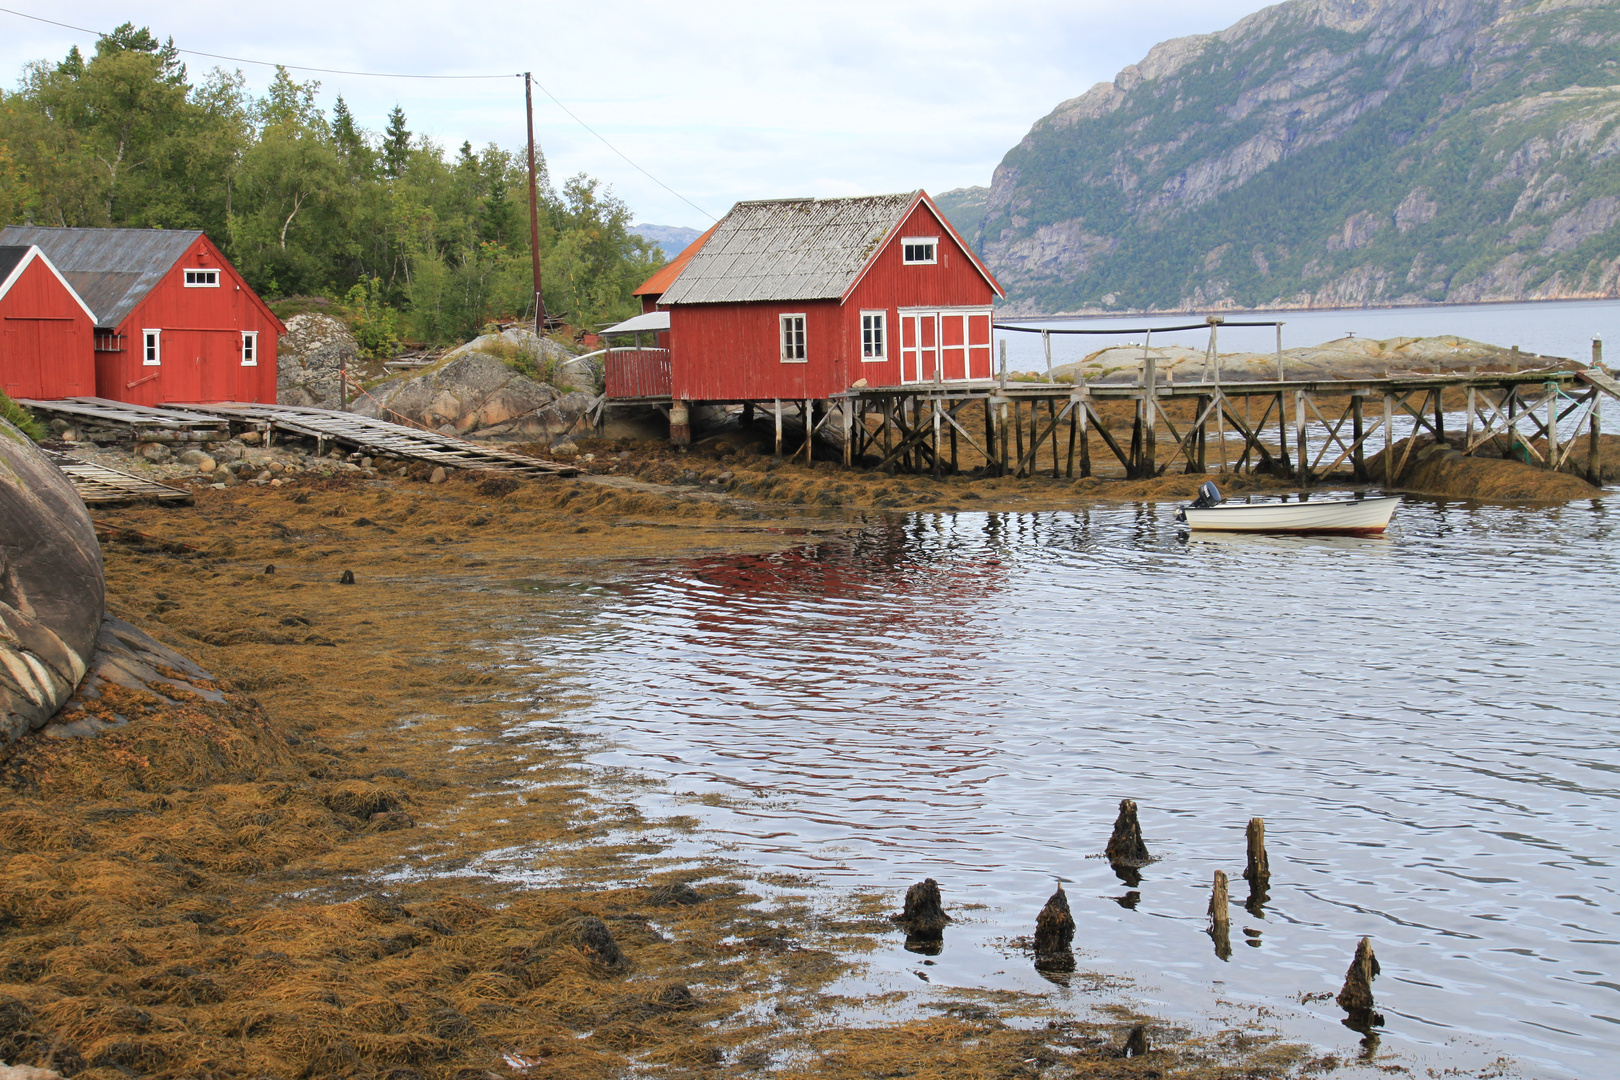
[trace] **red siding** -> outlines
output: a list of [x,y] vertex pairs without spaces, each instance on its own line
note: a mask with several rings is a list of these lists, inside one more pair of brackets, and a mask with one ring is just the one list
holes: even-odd
[[605,391],[608,397],[617,399],[669,397],[671,392],[670,355],[666,349],[626,349],[609,352],[605,359]]
[[[212,244],[201,237],[116,330],[123,336],[123,352],[96,354],[96,380],[99,396],[142,405],[230,400],[269,403],[276,401],[276,343],[280,324]],[[186,268],[220,269],[219,287],[185,287],[184,272]],[[160,330],[160,365],[143,364],[143,331]],[[242,332],[258,332],[258,365],[243,365]]]
[[92,356],[93,326],[90,317],[42,260],[35,257],[0,301],[0,390],[12,398],[54,399],[95,395],[95,374]]
[[[900,308],[989,308],[996,298],[993,288],[925,203],[918,204],[883,246],[844,300],[671,306],[672,393],[688,401],[708,401],[825,398],[864,378],[874,387],[902,382]],[[807,363],[783,363],[780,358],[778,316],[788,313],[805,313]],[[885,311],[889,358],[881,363],[863,362],[861,355],[861,312]],[[988,378],[989,316],[977,315],[968,327],[974,361],[971,377]],[[938,262],[930,265],[904,265],[901,239],[913,236],[938,237]],[[964,350],[946,349],[945,378],[965,378],[969,372],[959,370]],[[960,344],[962,322],[943,326],[944,344]],[[925,364],[923,378],[933,378],[933,368]]]

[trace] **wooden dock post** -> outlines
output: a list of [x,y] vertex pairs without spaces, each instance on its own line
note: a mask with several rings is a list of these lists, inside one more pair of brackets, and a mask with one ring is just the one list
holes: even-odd
[[1301,484],[1308,486],[1311,480],[1308,452],[1306,407],[1305,400],[1306,394],[1304,390],[1297,390],[1295,394],[1295,420],[1297,444],[1296,448],[1297,458],[1296,474]]
[[[1587,474],[1588,481],[1595,486],[1602,486],[1602,464],[1601,415],[1602,395],[1594,388],[1589,417],[1589,436]],[[1594,346],[1600,356],[1600,339],[1594,339]]]
[[983,404],[985,424],[985,470],[987,475],[992,471],[997,460],[999,452],[997,446],[997,433],[995,421],[994,398],[992,394],[985,398]]
[[1208,910],[1209,925],[1208,930],[1214,942],[1215,952],[1219,960],[1228,961],[1232,954],[1230,937],[1229,892],[1227,876],[1224,871],[1216,870],[1213,875],[1213,884]]
[[807,399],[803,401],[802,416],[805,429],[805,439],[804,452],[806,464],[813,468],[814,464],[813,453],[813,442],[815,426],[815,415],[814,401]]
[[1366,482],[1367,476],[1364,459],[1363,444],[1365,429],[1364,406],[1365,390],[1353,390],[1351,394],[1352,448],[1350,455],[1353,476],[1359,482]]
[[1511,351],[1510,367],[1509,371],[1515,373],[1519,370],[1520,354],[1520,347],[1517,345],[1513,345]]
[[1199,423],[1198,432],[1194,439],[1196,470],[1190,461],[1184,472],[1196,472],[1201,474],[1207,472],[1207,434],[1208,422],[1207,411],[1212,398],[1206,395],[1201,395],[1195,399],[1195,419],[1203,418]]
[[[1279,464],[1283,475],[1289,475],[1292,471],[1288,446],[1289,442],[1287,428],[1286,395],[1285,391],[1279,391],[1276,395],[1276,403],[1278,415],[1279,441]],[[1264,416],[1260,423],[1264,424]]]
[[1074,971],[1075,959],[1072,952],[1072,943],[1076,926],[1061,883],[1038,914],[1033,943],[1037,970],[1059,972]]
[[940,408],[940,399],[936,397],[930,400],[930,408],[933,432],[933,450],[932,454],[933,468],[933,477],[936,481],[940,479],[942,474],[942,457],[940,451],[941,446],[942,424]]
[[1009,401],[1003,396],[998,399],[997,407],[999,411],[997,421],[999,440],[1000,461],[998,475],[1004,476],[1008,475],[1010,445],[1007,437],[1008,417],[1007,413]]
[[1283,324],[1280,320],[1276,325],[1276,347],[1277,381],[1281,382],[1285,381],[1285,371],[1282,340],[1282,328]]
[[1375,1005],[1370,983],[1382,972],[1371,945],[1370,938],[1364,936],[1360,939],[1342,988],[1336,998],[1337,1004],[1353,1017],[1370,1017]]
[[1386,487],[1390,486],[1394,483],[1393,474],[1393,429],[1394,395],[1387,392],[1384,396],[1384,483]]
[[853,466],[853,459],[854,403],[852,399],[845,399],[840,406],[842,411],[843,447],[843,462],[846,468]]
[[1546,463],[1556,471],[1559,452],[1557,423],[1558,419],[1558,385],[1556,381],[1550,380],[1543,383],[1543,388],[1546,395],[1548,416],[1546,432],[1546,444],[1547,448]]
[[1242,876],[1251,883],[1251,888],[1263,887],[1270,879],[1269,861],[1265,845],[1265,826],[1262,818],[1256,817],[1250,819],[1246,829],[1246,866]]
[[1437,387],[1432,390],[1433,411],[1435,435],[1437,444],[1446,444],[1447,440],[1445,434],[1443,396],[1443,388]]
[[1601,371],[1603,367],[1603,350],[1601,337],[1595,337],[1592,339],[1591,360],[1591,366]]
[[1011,401],[1012,415],[1012,427],[1014,435],[1014,450],[1015,474],[1022,473],[1021,463],[1024,457],[1024,441],[1022,423],[1021,403],[1015,399]]
[[1155,357],[1148,355],[1144,359],[1143,386],[1141,401],[1143,424],[1141,459],[1138,475],[1143,478],[1150,478],[1156,475],[1157,370]]
[[1080,428],[1080,453],[1081,475],[1083,479],[1092,475],[1089,447],[1089,433],[1090,405],[1089,392],[1083,389],[1079,391],[1081,399],[1076,411]]

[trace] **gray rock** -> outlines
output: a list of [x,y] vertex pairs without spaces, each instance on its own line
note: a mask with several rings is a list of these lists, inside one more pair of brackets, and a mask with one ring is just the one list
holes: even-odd
[[217,464],[214,458],[199,449],[187,449],[179,454],[176,459],[178,463],[194,467],[200,472],[207,473],[213,471]]
[[441,467],[435,467],[430,476],[429,481],[430,484],[441,484],[445,482],[447,478],[446,471]]
[[0,419],[0,754],[26,733],[44,725],[73,692],[85,673],[104,611],[105,588],[99,544],[85,506],[65,477],[17,428]]
[[342,322],[330,316],[317,313],[304,313],[287,321],[287,334],[280,339],[277,348],[278,380],[278,401],[283,404],[334,409],[340,408],[341,384],[341,368],[345,365],[353,372],[361,362],[357,341]]
[[[486,335],[448,354],[443,360],[426,370],[375,385],[352,409],[358,414],[417,423],[454,435],[490,431],[532,438],[548,438],[567,430],[586,407],[573,403],[552,414],[544,410],[574,396],[521,373],[505,360],[525,350],[540,357],[539,367],[554,370],[572,356],[560,345],[525,332],[509,331],[500,335]],[[577,395],[588,403],[590,395]]]
[[154,442],[137,443],[134,449],[138,455],[148,461],[155,463],[162,463],[168,461],[172,455],[172,451],[166,444]]

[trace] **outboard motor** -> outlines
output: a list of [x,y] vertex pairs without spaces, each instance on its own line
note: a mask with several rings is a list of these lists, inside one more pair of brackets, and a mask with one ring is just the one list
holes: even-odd
[[1213,481],[1206,481],[1198,488],[1198,497],[1189,505],[1195,509],[1208,509],[1220,505],[1223,501],[1223,497]]

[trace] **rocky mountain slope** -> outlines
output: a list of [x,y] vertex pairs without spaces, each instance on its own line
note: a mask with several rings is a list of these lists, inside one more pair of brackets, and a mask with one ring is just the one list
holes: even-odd
[[1223,32],[1163,42],[1145,58],[1042,118],[996,169],[977,243],[1010,292],[1010,308],[1023,313],[1263,306],[1326,306],[1618,295],[1620,283],[1620,5],[1611,0],[1289,0],[1246,18]]

